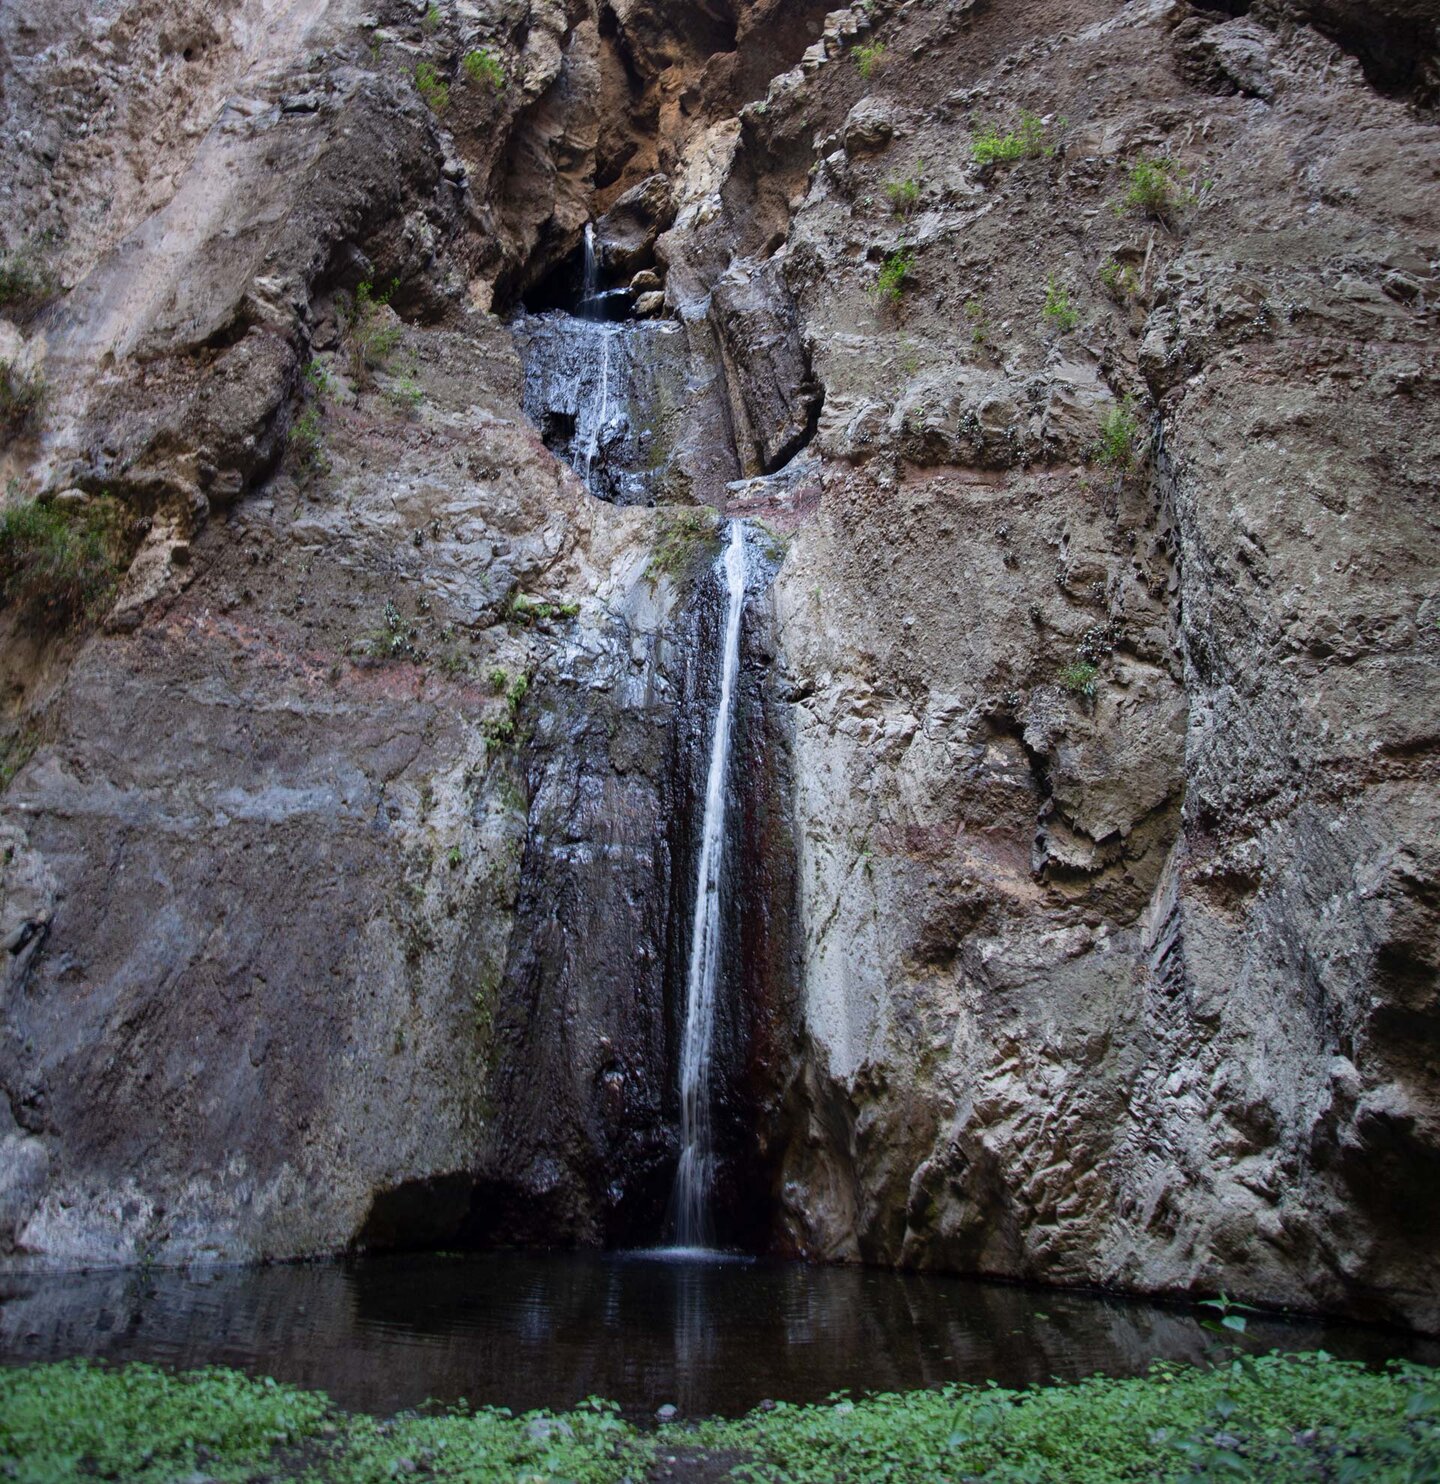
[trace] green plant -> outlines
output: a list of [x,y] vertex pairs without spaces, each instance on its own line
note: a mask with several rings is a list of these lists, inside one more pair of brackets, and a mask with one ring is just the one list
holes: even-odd
[[370,658],[380,660],[402,660],[417,662],[424,658],[417,643],[419,636],[417,628],[403,616],[392,600],[387,600],[382,613],[381,622],[358,641],[360,652]]
[[977,299],[972,298],[964,303],[963,312],[972,325],[971,336],[972,344],[977,348],[988,348],[991,343],[991,333],[989,323],[982,303]]
[[912,215],[920,203],[924,184],[923,161],[919,161],[914,175],[904,178],[892,178],[886,182],[884,189],[894,214],[904,217]]
[[393,279],[387,289],[377,295],[371,280],[364,280],[358,285],[353,297],[341,302],[340,315],[345,334],[350,376],[357,388],[368,387],[372,371],[384,369],[402,338],[404,327],[388,318],[388,305],[399,283]]
[[1099,271],[1099,278],[1102,285],[1110,295],[1118,301],[1139,294],[1139,280],[1132,267],[1120,264],[1117,260],[1112,258],[1105,263]]
[[537,623],[546,623],[558,617],[572,618],[578,615],[580,606],[577,602],[552,603],[532,598],[525,594],[515,594],[508,605],[508,616],[510,620],[527,627]]
[[1077,660],[1061,667],[1057,673],[1058,682],[1068,690],[1087,699],[1093,699],[1096,693],[1096,688],[1099,671],[1097,666],[1085,660]]
[[441,12],[438,4],[431,3],[422,17],[421,24],[422,32],[427,35],[433,34],[441,24],[442,18]]
[[1073,306],[1067,289],[1056,282],[1055,276],[1051,274],[1048,279],[1043,311],[1045,317],[1061,334],[1071,332],[1079,323],[1079,313]]
[[26,623],[39,630],[59,631],[98,614],[109,601],[132,554],[131,525],[120,503],[103,495],[76,507],[32,500],[11,504],[0,515],[0,603],[16,605]]
[[908,250],[898,249],[888,256],[882,266],[872,290],[883,303],[897,303],[901,297],[904,285],[911,274],[914,264],[914,257]]
[[886,49],[883,42],[876,41],[851,48],[851,53],[861,77],[868,81],[882,64]]
[[413,75],[416,88],[426,105],[436,114],[443,114],[449,106],[449,88],[433,64],[427,61],[416,62]]
[[393,406],[407,415],[413,415],[424,401],[424,390],[410,374],[398,376],[384,391],[385,399]]
[[1129,169],[1127,177],[1128,185],[1119,212],[1127,208],[1168,224],[1176,210],[1193,199],[1176,178],[1173,163],[1164,159],[1142,159]]
[[[975,163],[982,166],[1011,162],[1024,158],[1051,157],[1055,152],[1054,146],[1047,143],[1047,128],[1039,116],[1027,110],[1021,110],[1018,129],[1002,134],[994,124],[981,127],[971,137],[971,155]],[[1063,127],[1065,121],[1061,119],[1056,126]]]
[[320,408],[312,404],[304,409],[291,426],[287,441],[287,449],[294,461],[297,468],[305,472],[322,472],[329,466],[323,445],[323,431]]
[[446,855],[446,863],[451,870],[457,869],[463,864],[463,854],[458,844],[450,847]]
[[[504,710],[499,716],[488,718],[483,725],[482,730],[488,746],[499,747],[511,745],[517,739],[519,709],[530,687],[530,675],[525,672],[521,672],[496,688],[504,697]],[[491,670],[492,685],[497,674],[505,676],[504,670]]]
[[502,91],[506,86],[506,77],[504,66],[486,47],[466,52],[462,62],[463,71],[472,82],[487,82],[494,91]]
[[48,394],[48,385],[40,373],[27,371],[8,361],[0,360],[0,434],[8,438],[17,436],[34,427]]
[[1102,418],[1099,437],[1092,453],[1096,461],[1122,474],[1132,469],[1136,463],[1141,434],[1141,426],[1135,411],[1134,399],[1127,395]]

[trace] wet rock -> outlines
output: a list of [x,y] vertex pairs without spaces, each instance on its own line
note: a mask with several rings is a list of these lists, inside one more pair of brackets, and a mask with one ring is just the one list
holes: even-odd
[[849,113],[842,128],[845,151],[853,156],[877,152],[886,148],[895,134],[897,119],[896,107],[887,99],[871,96],[860,100]]
[[623,195],[597,222],[597,236],[607,269],[618,276],[624,276],[646,267],[653,258],[656,241],[674,219],[675,208],[669,177],[655,173]]

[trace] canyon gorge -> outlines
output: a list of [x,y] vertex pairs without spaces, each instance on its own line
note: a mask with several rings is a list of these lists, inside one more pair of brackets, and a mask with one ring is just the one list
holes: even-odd
[[0,476],[6,507],[72,544],[91,531],[115,570],[80,602],[24,585],[13,516],[0,558],[0,1271],[258,1261],[399,1248],[632,1246],[664,1241],[682,1138],[681,1064],[719,697],[729,709],[705,1145],[717,1242],[757,1252],[1163,1295],[1211,1294],[1440,1332],[1440,669],[1440,24],[1430,0],[875,0],[838,10],[809,0],[17,0],[0,11]]

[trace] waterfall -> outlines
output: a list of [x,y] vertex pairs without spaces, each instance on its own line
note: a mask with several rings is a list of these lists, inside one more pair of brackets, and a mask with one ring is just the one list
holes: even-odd
[[681,1154],[671,1206],[676,1240],[683,1247],[702,1247],[711,1239],[710,1200],[714,1166],[711,1119],[710,1083],[721,931],[721,882],[724,859],[727,779],[746,574],[746,552],[743,525],[739,520],[730,522],[728,544],[717,567],[724,577],[727,601],[720,672],[720,686],[709,760],[686,989],[685,1017],[680,1069],[681,1113]]
[[584,248],[582,296],[579,307],[583,319],[598,319],[599,261],[596,245],[596,235],[594,222],[587,222],[584,234]]

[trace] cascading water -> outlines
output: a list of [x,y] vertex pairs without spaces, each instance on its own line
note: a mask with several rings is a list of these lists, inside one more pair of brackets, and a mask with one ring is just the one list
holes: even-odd
[[728,543],[718,566],[724,580],[727,604],[721,656],[720,685],[709,759],[686,987],[684,1028],[680,1068],[681,1114],[681,1153],[672,1200],[672,1223],[676,1242],[683,1248],[707,1246],[713,1236],[710,1207],[714,1170],[710,1085],[721,940],[721,882],[724,863],[728,772],[746,576],[746,550],[743,524],[731,521]]
[[682,402],[688,374],[686,341],[677,323],[663,320],[640,322],[615,318],[616,309],[631,304],[630,289],[603,289],[602,257],[593,223],[585,231],[580,295],[573,314],[558,310],[519,314],[514,327],[525,365],[524,410],[541,430],[547,446],[569,463],[594,496],[619,504],[649,504],[674,495],[666,489],[670,435],[668,422]]

